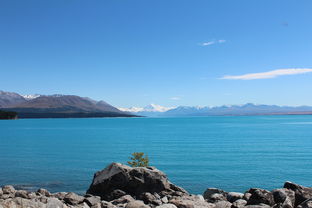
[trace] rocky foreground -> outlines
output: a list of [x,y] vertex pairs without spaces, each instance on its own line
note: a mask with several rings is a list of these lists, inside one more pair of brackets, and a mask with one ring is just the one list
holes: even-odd
[[113,163],[105,169],[96,173],[90,186],[85,195],[81,196],[71,192],[67,192],[51,193],[44,189],[40,189],[36,192],[29,192],[25,190],[17,190],[12,186],[8,185],[0,188],[0,208],[85,208],[184,208],[202,208],[206,207],[211,208],[267,208],[271,207],[278,208],[312,208],[312,188],[304,187],[287,181],[282,188],[270,191],[253,187],[244,193],[228,192],[215,188],[209,188],[201,195],[193,195],[181,188],[169,182],[165,174],[155,168],[151,167],[143,168],[144,167],[133,168],[117,163]]

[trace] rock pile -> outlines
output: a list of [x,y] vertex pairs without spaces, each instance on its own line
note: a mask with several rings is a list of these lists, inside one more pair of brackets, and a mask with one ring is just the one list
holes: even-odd
[[287,181],[282,188],[270,191],[253,187],[244,193],[228,192],[215,188],[209,188],[201,195],[193,195],[188,193],[183,189],[169,182],[168,179],[164,173],[152,167],[142,168],[144,167],[133,168],[117,163],[113,163],[105,169],[96,173],[90,186],[85,196],[81,196],[71,192],[67,192],[51,193],[44,189],[40,189],[36,192],[30,192],[23,190],[17,190],[12,186],[8,185],[0,188],[0,208],[271,208],[312,208],[312,188],[304,187]]

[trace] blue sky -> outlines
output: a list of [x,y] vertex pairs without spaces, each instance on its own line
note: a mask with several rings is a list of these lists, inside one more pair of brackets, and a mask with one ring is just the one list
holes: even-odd
[[[73,94],[90,97],[99,100],[104,100],[118,107],[142,106],[152,103],[168,106],[189,105],[204,105],[241,104],[249,102],[265,104],[294,105],[312,105],[312,11],[312,0],[306,0],[197,0],[95,0],[91,1],[81,0],[0,0],[0,90],[13,91],[23,94]],[[273,71],[281,69],[285,71]]]

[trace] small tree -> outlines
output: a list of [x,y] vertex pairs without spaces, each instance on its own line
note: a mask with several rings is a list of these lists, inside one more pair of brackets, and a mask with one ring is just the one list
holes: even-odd
[[143,158],[144,154],[143,152],[135,152],[131,154],[133,156],[128,158],[132,161],[128,161],[127,163],[132,167],[145,167],[149,166],[149,159],[147,155],[144,157]]

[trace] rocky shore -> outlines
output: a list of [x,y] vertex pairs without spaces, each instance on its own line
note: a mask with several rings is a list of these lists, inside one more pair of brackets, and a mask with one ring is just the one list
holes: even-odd
[[0,208],[85,208],[184,208],[202,208],[206,207],[211,208],[267,208],[271,207],[276,208],[312,208],[312,188],[305,187],[289,182],[284,183],[284,187],[270,191],[258,188],[251,188],[244,193],[228,192],[215,188],[209,188],[201,195],[192,195],[182,188],[170,183],[165,174],[153,167],[149,167],[145,168],[141,167],[133,168],[117,163],[113,163],[105,169],[96,173],[90,186],[85,195],[83,196],[70,192],[51,193],[44,189],[40,189],[36,192],[31,192],[24,190],[16,190],[12,185],[7,185],[0,188]]

